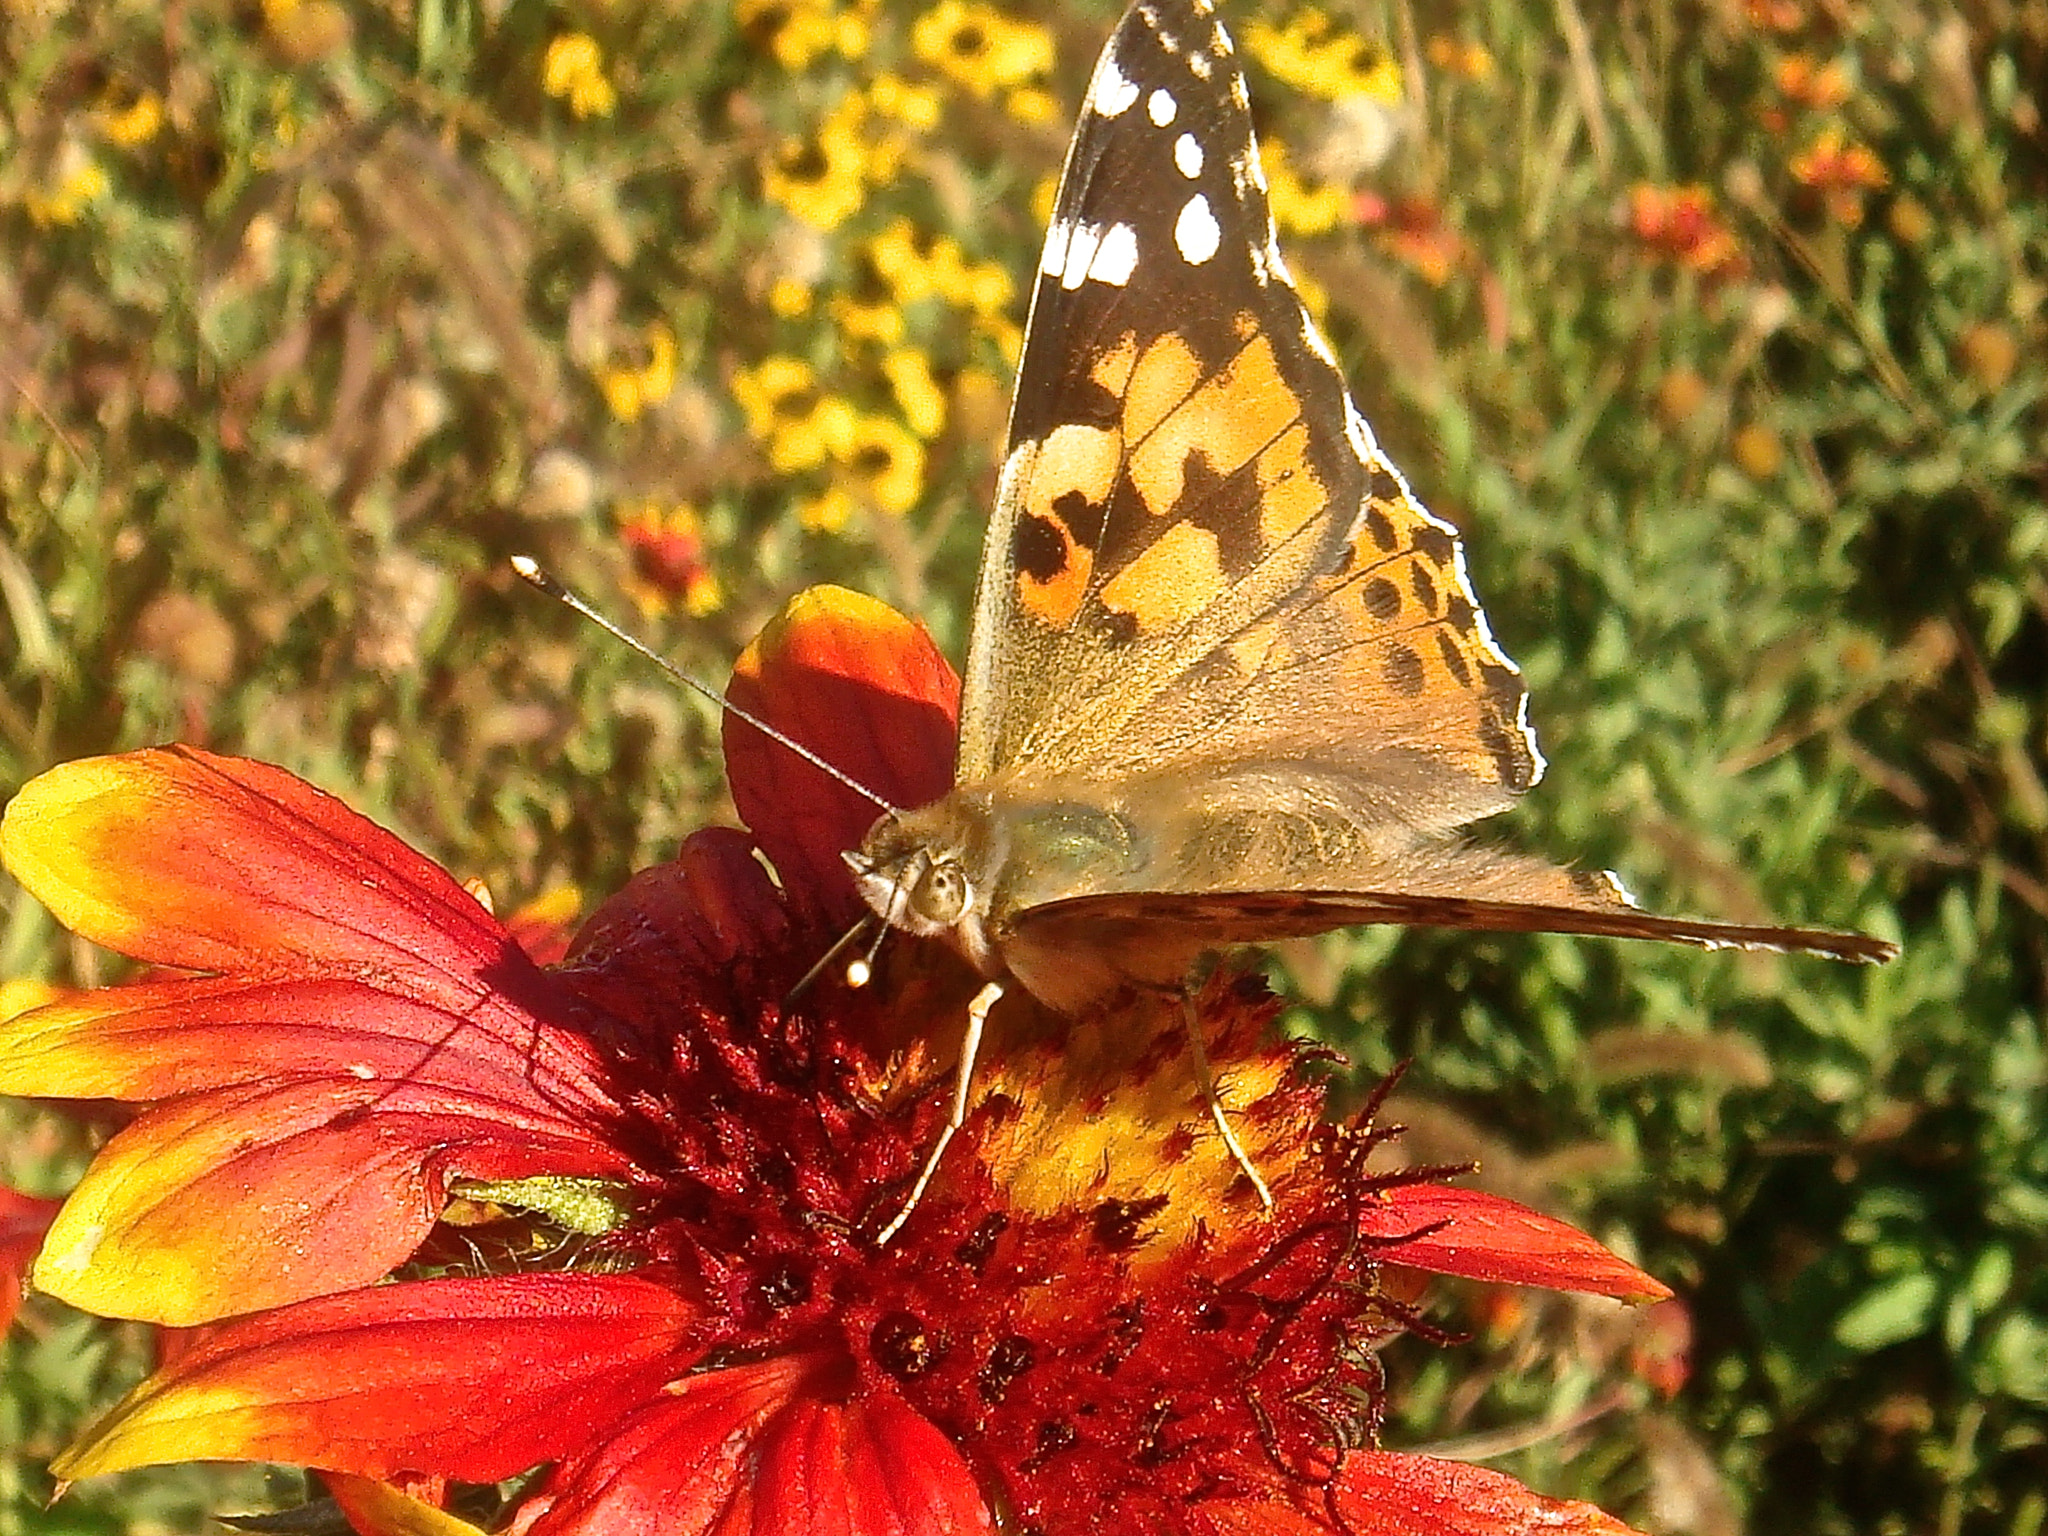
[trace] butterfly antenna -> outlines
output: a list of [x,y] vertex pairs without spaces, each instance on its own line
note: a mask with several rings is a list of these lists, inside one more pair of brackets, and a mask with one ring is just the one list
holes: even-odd
[[[865,956],[856,958],[848,964],[845,979],[848,986],[857,989],[865,986],[872,977],[875,962],[882,944],[891,930],[892,922],[886,921],[879,925]],[[896,909],[892,906],[892,916]]]
[[836,939],[832,944],[809,968],[784,997],[783,1003],[785,1008],[794,1002],[824,971],[834,958],[862,936],[870,923],[874,921],[873,916],[864,916]]
[[901,812],[896,806],[794,739],[730,700],[724,693],[688,674],[593,607],[525,555],[513,555],[510,562],[515,572],[532,586],[583,616],[681,683],[869,801],[888,814]]

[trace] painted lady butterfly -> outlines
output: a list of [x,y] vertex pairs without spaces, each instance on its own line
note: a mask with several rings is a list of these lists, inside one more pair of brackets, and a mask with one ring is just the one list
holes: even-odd
[[1896,946],[1857,934],[1664,918],[1637,909],[1616,881],[1465,843],[1455,829],[1506,808],[1543,773],[1520,672],[1494,639],[1469,579],[1458,531],[1422,507],[1351,400],[1333,353],[1302,304],[1277,245],[1239,65],[1208,0],[1138,0],[1104,46],[1069,153],[1037,276],[995,511],[985,541],[964,684],[956,788],[930,807],[882,816],[849,859],[865,898],[890,926],[950,941],[990,982],[975,1002],[954,1110],[962,1116],[979,1024],[1010,978],[1050,1007],[1070,1013],[1126,984],[1180,990],[1203,951],[1371,922],[1610,935],[1885,960]]

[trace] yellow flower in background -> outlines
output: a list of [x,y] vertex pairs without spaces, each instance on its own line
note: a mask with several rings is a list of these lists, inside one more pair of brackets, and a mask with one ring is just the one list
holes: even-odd
[[736,12],[742,28],[757,46],[765,46],[786,70],[801,70],[830,51],[849,59],[864,56],[870,44],[872,2],[841,7],[832,0],[741,0]]
[[835,533],[842,531],[850,522],[858,508],[854,497],[841,487],[835,486],[798,505],[799,525],[810,532]]
[[946,415],[946,397],[933,374],[927,354],[912,348],[899,348],[887,353],[881,365],[899,409],[912,432],[924,440],[935,439],[944,430]]
[[67,143],[57,157],[53,182],[46,190],[31,190],[25,195],[24,206],[32,221],[40,227],[75,225],[87,208],[105,197],[111,188],[104,170],[77,143]]
[[1319,180],[1312,183],[1295,171],[1283,145],[1268,137],[1259,144],[1261,161],[1268,180],[1271,209],[1277,226],[1285,233],[1308,235],[1328,233],[1345,221],[1351,200],[1343,189]]
[[163,102],[153,90],[144,90],[125,108],[103,107],[96,115],[100,130],[106,139],[123,148],[137,148],[153,140],[161,130],[163,123]]
[[781,353],[767,357],[754,367],[737,370],[730,389],[746,418],[750,434],[763,442],[772,437],[782,424],[808,414],[816,395],[815,373],[804,360]]
[[788,319],[799,318],[810,311],[813,296],[810,286],[799,279],[787,276],[776,279],[769,290],[768,301],[771,311],[781,318]]
[[863,98],[854,93],[843,100],[823,124],[814,140],[788,139],[761,170],[764,196],[819,229],[833,230],[859,209],[865,199],[867,179],[884,179],[893,172],[895,157],[883,146],[869,144],[861,133],[868,108]]
[[604,367],[598,371],[597,382],[613,415],[623,422],[634,422],[649,407],[664,402],[673,391],[676,375],[677,347],[674,334],[666,324],[657,322],[648,327],[646,333],[648,362],[640,367]]
[[1400,69],[1385,46],[1339,26],[1326,13],[1314,7],[1304,7],[1282,28],[1262,19],[1251,22],[1244,29],[1246,51],[1280,81],[1308,95],[1331,101],[1363,95],[1386,106],[1398,105],[1403,94]]
[[863,413],[853,417],[845,448],[836,455],[852,479],[854,491],[862,500],[891,515],[901,516],[913,508],[923,493],[925,474],[925,451],[922,443],[900,423],[882,415]]
[[875,113],[921,131],[929,131],[938,125],[941,103],[940,91],[933,87],[913,84],[892,73],[883,73],[867,87],[867,102]]
[[1004,99],[1004,110],[1015,120],[1029,126],[1038,126],[1059,121],[1063,116],[1062,104],[1048,91],[1038,87],[1023,87],[1009,91]]
[[579,119],[612,115],[617,95],[602,70],[602,52],[597,42],[586,33],[559,34],[547,47],[542,73],[543,87],[548,96],[567,99],[571,112]]
[[1053,62],[1054,49],[1050,30],[1036,23],[1017,21],[991,6],[967,0],[940,0],[913,25],[911,43],[917,57],[985,99],[1006,87],[1024,84],[1047,74]]
[[938,289],[931,258],[936,239],[917,230],[908,219],[898,217],[868,241],[864,253],[868,261],[890,289],[899,305],[909,306],[933,294]]
[[903,312],[889,298],[871,299],[853,294],[840,294],[831,301],[830,310],[833,320],[850,339],[892,347],[903,339],[905,328]]

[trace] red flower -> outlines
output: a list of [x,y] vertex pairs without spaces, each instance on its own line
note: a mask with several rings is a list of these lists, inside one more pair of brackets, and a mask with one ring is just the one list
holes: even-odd
[[1747,266],[1736,238],[1717,210],[1711,190],[1696,184],[1667,186],[1639,183],[1630,192],[1630,223],[1637,240],[1705,277],[1740,276]]
[[[1365,1117],[1332,1126],[1294,1051],[1267,1042],[1274,1003],[1255,982],[1219,978],[1199,1000],[1223,1094],[1278,1202],[1265,1220],[1217,1140],[1186,1056],[1179,1009],[1136,998],[1069,1023],[1019,1005],[978,1083],[982,1101],[899,1240],[875,1246],[947,1110],[943,1060],[973,982],[940,947],[898,943],[876,984],[856,993],[831,980],[786,999],[857,900],[836,853],[859,837],[870,809],[746,727],[727,741],[736,801],[758,833],[706,830],[599,910],[560,969],[540,970],[462,887],[380,831],[280,770],[176,748],[67,765],[24,789],[0,833],[9,867],[77,931],[153,964],[205,973],[74,996],[0,1029],[0,1090],[142,1101],[67,1204],[36,1267],[36,1283],[101,1313],[207,1326],[56,1463],[66,1478],[181,1458],[270,1459],[327,1469],[360,1530],[428,1529],[418,1505],[362,1479],[490,1483],[550,1463],[516,1517],[529,1536],[801,1532],[827,1536],[940,1536],[1010,1527],[1065,1534],[1130,1529],[1197,1535],[1624,1530],[1593,1507],[1545,1500],[1494,1472],[1372,1449],[1385,1395],[1372,1346],[1418,1322],[1382,1265],[1654,1300],[1665,1288],[1561,1223],[1496,1198],[1365,1165],[1387,1134]],[[866,600],[828,591],[802,597],[744,658],[735,692],[837,764],[904,804],[944,787],[955,683],[922,631]]]

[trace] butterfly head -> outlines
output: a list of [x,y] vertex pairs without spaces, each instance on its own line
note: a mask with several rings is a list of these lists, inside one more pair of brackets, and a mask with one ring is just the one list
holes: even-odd
[[917,811],[886,813],[872,825],[859,847],[844,854],[863,899],[889,925],[920,937],[945,937],[987,975],[999,968],[987,926],[990,889],[996,864],[988,819],[969,798],[955,794]]

